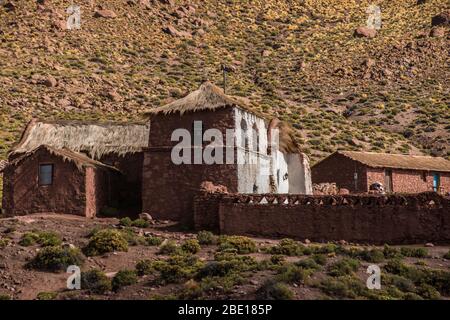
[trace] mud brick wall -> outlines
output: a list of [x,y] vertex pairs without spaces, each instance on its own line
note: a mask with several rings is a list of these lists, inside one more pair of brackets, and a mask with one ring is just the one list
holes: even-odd
[[[345,240],[350,242],[380,244],[388,243],[393,244],[420,243],[430,242],[439,243],[450,243],[450,200],[435,193],[424,193],[411,195],[392,195],[388,196],[376,195],[309,196],[299,195],[223,195],[223,197],[211,196],[210,201],[218,201],[220,234],[235,234],[268,237],[288,237],[298,239],[308,239],[319,242],[337,240]],[[208,203],[209,209],[213,209],[214,205]]]
[[[366,170],[365,166],[344,156],[339,154],[336,154],[331,157],[330,156],[311,168],[312,183],[318,184],[321,183],[330,183],[335,182],[338,188],[344,188],[353,193],[364,192],[368,192],[368,186]],[[355,186],[354,173],[357,172],[358,177],[356,185]],[[384,183],[384,179],[380,182]]]
[[[85,215],[85,175],[84,171],[80,171],[72,162],[64,161],[59,157],[50,154],[43,149],[38,151],[33,155],[26,159],[17,166],[7,167],[4,172],[4,180],[3,209],[7,215],[22,215],[41,212],[51,212],[72,214],[79,215]],[[54,163],[54,171],[53,184],[48,186],[39,186],[38,179],[39,164],[44,163]]]
[[208,230],[216,233],[220,233],[219,216],[219,207],[223,194],[219,193],[201,193],[195,197],[194,202],[194,224],[195,230],[201,231],[202,230]]
[[172,132],[176,129],[183,128],[191,132],[193,139],[193,121],[203,121],[203,131],[211,128],[220,129],[224,134],[226,129],[233,129],[234,123],[234,114],[232,108],[225,108],[215,111],[203,111],[192,113],[163,115],[151,117],[151,131],[149,147],[145,152],[142,191],[143,212],[147,212],[157,219],[165,219],[179,221],[186,226],[193,227],[194,223],[193,208],[195,195],[199,192],[201,183],[205,181],[209,181],[226,186],[230,192],[237,192],[237,169],[235,164],[217,164],[209,165],[205,164],[177,165],[172,162],[171,157],[172,147],[179,143],[171,140]]

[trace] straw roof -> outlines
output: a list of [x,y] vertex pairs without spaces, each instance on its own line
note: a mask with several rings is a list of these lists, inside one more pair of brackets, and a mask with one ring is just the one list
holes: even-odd
[[418,170],[431,171],[450,172],[450,161],[440,157],[422,156],[405,155],[368,152],[342,151],[337,151],[337,153],[371,167],[378,168],[390,168],[405,169]]
[[226,95],[223,90],[210,82],[206,81],[198,89],[190,93],[186,96],[161,107],[150,110],[146,112],[146,115],[152,115],[161,113],[168,114],[179,112],[182,114],[186,112],[194,112],[204,110],[213,110],[230,106],[235,106],[247,109],[244,103],[236,98]]
[[111,153],[122,155],[129,153],[141,152],[143,148],[148,147],[149,132],[150,128],[148,124],[136,123],[102,123],[71,121],[54,121],[52,122],[33,119],[27,126],[18,144],[13,148],[12,153],[26,153],[35,150],[39,145],[46,145],[58,149],[66,149],[76,152],[84,152],[94,159],[100,159],[103,155]]
[[87,167],[94,167],[94,168],[110,170],[118,171],[119,170],[111,166],[106,165],[98,161],[92,159],[83,154],[74,152],[70,150],[66,149],[57,149],[50,146],[44,145],[40,145],[40,146],[31,151],[24,154],[10,162],[9,162],[8,166],[14,166],[20,164],[21,162],[35,154],[38,151],[44,149],[51,154],[60,157],[65,161],[71,162],[75,164],[80,171]]

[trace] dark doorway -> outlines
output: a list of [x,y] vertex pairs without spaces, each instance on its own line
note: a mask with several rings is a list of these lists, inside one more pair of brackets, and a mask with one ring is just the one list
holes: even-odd
[[392,170],[390,169],[386,169],[385,172],[385,190],[388,194],[389,193],[393,192],[392,173]]

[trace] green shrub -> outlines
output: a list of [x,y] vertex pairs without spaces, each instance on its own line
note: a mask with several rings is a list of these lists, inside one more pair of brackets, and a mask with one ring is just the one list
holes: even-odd
[[162,283],[179,283],[189,279],[193,278],[196,273],[202,268],[204,264],[199,261],[198,257],[191,255],[172,255],[167,260],[163,261],[157,261],[152,265],[156,270],[160,272],[160,278],[159,278]]
[[400,251],[403,256],[409,257],[424,258],[428,256],[428,250],[425,248],[418,248],[402,247]]
[[132,285],[137,283],[138,279],[135,271],[131,270],[121,270],[116,274],[112,280],[112,288],[115,292],[116,291],[126,286]]
[[151,246],[159,246],[163,241],[163,239],[159,237],[153,236],[147,236],[149,237],[145,237],[145,241],[146,245]]
[[282,265],[285,261],[286,260],[284,256],[283,255],[275,254],[277,255],[272,255],[270,258],[270,262],[275,265]]
[[62,241],[59,236],[56,233],[52,232],[39,232],[37,241],[40,245],[44,247],[49,246],[57,246],[61,245]]
[[390,259],[401,258],[402,256],[399,249],[391,247],[388,245],[384,245],[383,253],[386,259]]
[[125,217],[120,219],[119,224],[126,227],[131,227],[132,225],[132,221],[129,217]]
[[423,300],[423,298],[419,295],[415,293],[409,292],[407,293],[403,296],[404,301],[405,300]]
[[236,249],[239,254],[246,254],[256,252],[256,243],[251,239],[247,237],[241,236],[223,236],[219,237],[219,248],[218,250],[220,251],[228,249]]
[[438,290],[436,290],[433,286],[426,284],[421,284],[421,285],[417,287],[417,294],[419,294],[422,298],[432,300],[438,300],[442,297],[441,296]]
[[0,301],[11,300],[11,296],[10,296],[6,294],[0,294]]
[[140,236],[137,234],[136,233],[134,229],[130,227],[124,227],[126,228],[122,229],[119,231],[130,246],[143,245],[147,244],[144,236]]
[[58,293],[56,292],[39,292],[37,295],[37,300],[55,300],[57,297]]
[[36,243],[38,239],[38,235],[35,233],[32,232],[28,232],[24,234],[19,242],[19,245],[26,247],[36,244]]
[[280,241],[279,244],[268,249],[268,253],[273,254],[278,254],[290,256],[296,256],[303,255],[305,250],[305,247],[292,239],[285,238]]
[[295,265],[303,269],[316,270],[318,270],[322,268],[311,258],[307,258],[309,259],[301,260],[296,262]]
[[0,248],[5,248],[9,243],[10,242],[9,239],[0,239]]
[[76,265],[81,266],[83,262],[83,258],[81,252],[77,249],[68,248],[64,248],[57,246],[52,247],[46,247],[40,250],[37,254],[33,260],[28,263],[29,267],[40,270],[56,271],[61,270],[66,270],[68,266],[72,265]]
[[334,244],[329,243],[325,245],[316,245],[308,247],[311,251],[311,253],[318,254],[327,254],[335,252],[338,248],[338,246]]
[[208,231],[200,231],[199,233],[198,231],[197,238],[198,242],[202,245],[212,245],[216,243],[217,242],[217,238],[212,232]]
[[97,232],[92,236],[88,244],[84,249],[85,255],[92,256],[99,255],[110,252],[119,251],[128,251],[128,243],[122,233],[116,230],[110,229],[105,229]]
[[148,275],[152,274],[154,270],[152,261],[147,259],[146,260],[142,260],[137,263],[135,268],[137,273],[139,276]]
[[201,249],[199,242],[195,239],[188,239],[190,240],[186,240],[182,245],[181,248],[183,251],[183,252],[195,254],[199,252]]
[[326,265],[327,261],[327,256],[323,254],[314,254],[312,257],[313,260],[318,264],[323,266]]
[[134,227],[143,228],[147,228],[149,226],[149,222],[143,219],[137,219],[133,221],[131,225]]
[[176,243],[175,241],[171,240],[167,240],[161,245],[158,252],[159,254],[170,255],[177,254],[180,252],[180,248]]
[[293,300],[294,294],[290,288],[286,284],[272,280],[267,280],[256,292],[258,299],[265,300]]
[[28,232],[24,234],[19,242],[20,246],[29,246],[33,245],[37,243],[44,247],[49,246],[57,246],[61,245],[62,242],[60,238],[56,233],[52,232]]
[[334,278],[325,278],[320,282],[319,287],[322,291],[330,295],[340,298],[345,298],[354,299],[368,294],[368,290],[363,282],[359,279],[353,276],[346,275]]
[[344,258],[340,260],[335,262],[328,267],[328,274],[335,277],[341,276],[350,275],[354,272],[359,268],[359,261],[351,258]]
[[282,267],[279,271],[279,273],[276,278],[279,281],[289,283],[303,283],[305,280],[309,275],[309,273],[302,268],[298,266],[290,264]]
[[88,290],[93,293],[99,294],[103,294],[107,292],[112,290],[111,280],[107,277],[105,273],[97,269],[93,269],[86,272],[82,272],[81,277],[81,288]]
[[213,261],[209,262],[203,267],[198,271],[195,277],[198,279],[201,279],[207,277],[223,277],[225,276],[234,270],[235,266],[234,262],[228,261]]

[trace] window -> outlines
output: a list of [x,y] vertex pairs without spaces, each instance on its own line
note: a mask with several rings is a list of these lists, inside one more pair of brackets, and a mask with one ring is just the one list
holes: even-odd
[[249,147],[249,143],[248,134],[247,130],[248,130],[247,124],[245,120],[246,119],[242,119],[240,124],[241,128],[241,146],[246,149],[250,148]]
[[252,128],[252,147],[253,151],[258,152],[260,151],[259,146],[259,132],[257,127],[255,123]]
[[436,172],[434,173],[433,174],[433,191],[435,192],[439,192],[440,190],[440,174]]
[[39,166],[39,174],[38,178],[39,182],[39,185],[43,186],[47,185],[51,185],[53,182],[53,164],[42,164],[40,165]]

